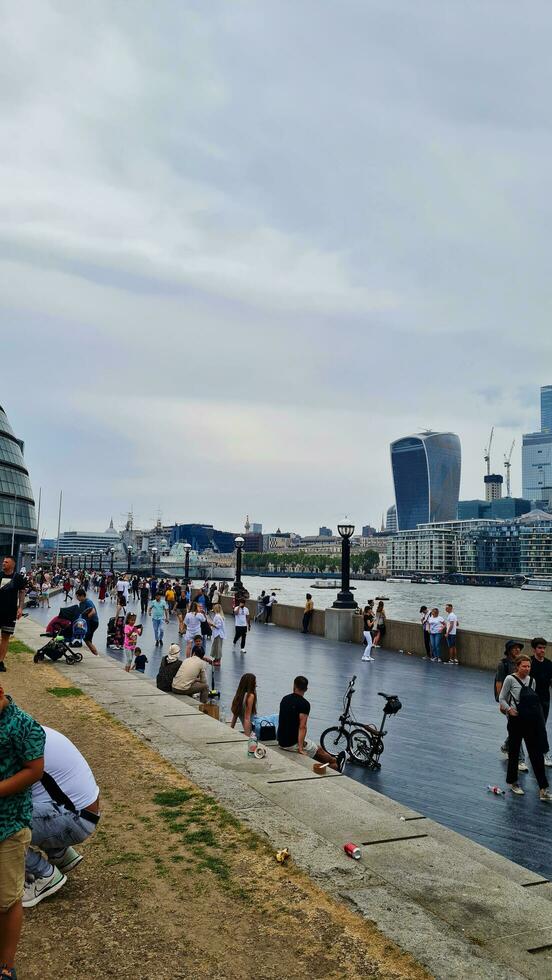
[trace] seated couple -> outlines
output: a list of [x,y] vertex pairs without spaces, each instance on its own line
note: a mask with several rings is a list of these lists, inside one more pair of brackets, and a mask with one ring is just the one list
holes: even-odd
[[[279,747],[287,751],[309,756],[319,762],[326,763],[336,771],[343,772],[346,762],[346,752],[341,752],[336,756],[331,755],[307,737],[307,723],[310,710],[310,703],[304,696],[308,688],[308,679],[299,674],[294,680],[292,693],[285,696],[280,703],[277,735]],[[234,728],[239,718],[245,735],[250,735],[255,726],[257,707],[256,678],[254,674],[246,673],[241,678],[231,706],[232,714],[231,727]]]
[[200,703],[207,703],[209,688],[204,668],[205,663],[213,664],[213,660],[205,656],[202,635],[196,635],[193,640],[191,655],[184,660],[180,659],[180,649],[178,644],[171,644],[167,655],[162,658],[156,680],[157,688],[163,691],[192,696],[199,693]]

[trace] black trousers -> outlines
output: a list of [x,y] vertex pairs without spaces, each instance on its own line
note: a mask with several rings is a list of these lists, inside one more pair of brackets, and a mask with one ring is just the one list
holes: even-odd
[[302,630],[304,634],[309,632],[310,623],[312,618],[312,611],[308,611],[304,613],[302,621]]
[[141,613],[147,613],[149,601],[149,600],[150,599],[141,597]]
[[247,626],[235,626],[235,634],[233,642],[234,646],[238,641],[238,639],[241,639],[241,650],[245,649],[246,641],[247,630]]
[[266,614],[265,612],[265,624],[267,624],[271,622],[272,616],[272,607],[273,606],[269,605],[265,607]]
[[518,778],[518,764],[520,747],[523,739],[526,746],[530,761],[535,777],[541,789],[548,787],[548,781],[546,777],[544,762],[544,757],[538,732],[529,722],[522,722],[519,717],[509,716],[507,724],[508,730],[508,764],[506,780],[508,784],[516,783]]
[[430,636],[429,632],[424,629],[423,634],[424,644],[427,657],[431,658],[430,640]]

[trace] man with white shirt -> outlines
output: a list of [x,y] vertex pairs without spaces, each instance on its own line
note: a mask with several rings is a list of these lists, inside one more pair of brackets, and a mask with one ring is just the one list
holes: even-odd
[[245,601],[242,597],[237,603],[234,608],[235,628],[235,633],[233,643],[234,648],[239,640],[242,654],[247,653],[245,648],[247,632],[251,627],[249,610],[245,605]]
[[65,872],[72,870],[84,858],[71,845],[85,840],[93,833],[100,818],[99,805],[99,790],[90,767],[76,746],[67,737],[55,730],[43,725],[46,736],[44,755],[44,773],[41,781],[32,786],[33,815],[32,820],[32,841],[26,857],[25,868],[27,881],[23,899],[23,908],[33,907],[45,898],[55,893],[66,881]]
[[458,619],[453,609],[453,605],[450,603],[446,605],[447,618],[446,621],[446,639],[449,655],[449,663],[458,665],[456,646],[456,639],[458,624]]

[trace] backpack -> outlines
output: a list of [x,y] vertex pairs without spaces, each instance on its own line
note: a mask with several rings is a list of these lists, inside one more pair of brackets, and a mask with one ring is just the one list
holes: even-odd
[[533,721],[539,719],[542,715],[542,708],[538,697],[535,691],[530,685],[535,682],[531,680],[528,686],[522,684],[517,704],[518,716],[524,721]]
[[270,594],[269,596],[268,594],[264,596],[262,601],[264,606],[266,607],[267,606],[270,604]]

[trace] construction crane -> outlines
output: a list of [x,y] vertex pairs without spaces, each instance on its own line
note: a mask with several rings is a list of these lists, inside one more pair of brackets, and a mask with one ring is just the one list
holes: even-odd
[[484,454],[484,460],[486,464],[486,471],[488,477],[491,472],[490,461],[491,457],[490,454],[494,431],[494,425],[491,430],[488,444]]
[[506,470],[506,496],[510,498],[511,492],[511,477],[510,479],[511,461],[512,455],[515,444],[515,438],[512,442],[508,455],[504,454],[504,466]]

